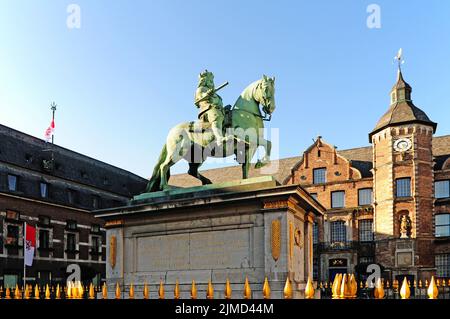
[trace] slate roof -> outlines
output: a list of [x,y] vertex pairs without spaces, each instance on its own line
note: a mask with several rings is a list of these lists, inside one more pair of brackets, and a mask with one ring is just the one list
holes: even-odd
[[397,90],[402,90],[406,91],[405,95],[408,98],[396,102],[391,105],[388,110],[380,119],[373,130],[369,135],[369,142],[370,142],[372,135],[387,127],[395,125],[410,123],[422,123],[430,125],[433,127],[434,131],[436,131],[437,124],[429,119],[429,118],[424,111],[414,105],[410,98],[410,94],[412,90],[411,86],[404,80],[401,72],[399,70],[398,74],[398,78],[396,83],[393,87],[391,92]]
[[[372,159],[372,146],[363,147],[338,151],[338,154],[351,161],[353,167],[359,170],[363,177],[371,177],[372,173],[369,171],[373,168]],[[265,175],[272,175],[280,184],[284,184],[291,174],[291,170],[302,161],[302,156],[297,156],[278,160],[279,168],[275,174],[262,174],[260,169],[251,168],[249,173],[250,177],[255,177]],[[200,171],[203,175],[212,180],[213,183],[217,183],[241,179],[241,166],[234,166]],[[433,138],[433,154],[442,166],[442,157],[450,157],[450,135]],[[177,174],[170,177],[169,184],[180,187],[198,186],[202,184],[193,177],[187,174]]]
[[389,109],[381,118],[372,132],[371,135],[387,127],[404,123],[418,122],[432,125],[435,129],[436,123],[432,122],[426,114],[422,110],[417,107],[410,101],[401,101],[391,105]]
[[141,193],[145,188],[147,180],[141,177],[127,171],[84,155],[51,143],[47,143],[43,140],[5,126],[0,124],[0,162],[11,164],[22,169],[33,171],[39,174],[46,173],[43,168],[42,161],[51,159],[52,151],[54,155],[55,168],[49,175],[109,192],[129,198],[136,194]]

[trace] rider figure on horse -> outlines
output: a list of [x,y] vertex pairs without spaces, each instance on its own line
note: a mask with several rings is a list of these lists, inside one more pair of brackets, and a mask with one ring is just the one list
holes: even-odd
[[195,104],[199,110],[198,118],[202,124],[207,123],[211,124],[211,129],[215,137],[217,145],[220,146],[227,140],[227,137],[223,135],[223,125],[225,114],[222,99],[215,91],[214,80],[214,74],[206,70],[200,74],[198,87],[195,93]]

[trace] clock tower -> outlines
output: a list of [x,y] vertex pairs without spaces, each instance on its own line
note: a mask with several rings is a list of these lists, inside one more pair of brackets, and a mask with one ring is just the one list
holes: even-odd
[[432,140],[437,124],[431,121],[425,113],[413,104],[411,97],[412,88],[404,79],[399,65],[397,80],[390,93],[390,106],[388,110],[381,118],[374,129],[368,136],[373,148],[374,227],[376,252],[376,263],[381,264],[385,271],[384,275],[391,280],[396,279],[402,280],[405,274],[410,281],[428,278],[434,271],[434,260],[433,255],[429,253],[434,239],[433,228],[433,165]]

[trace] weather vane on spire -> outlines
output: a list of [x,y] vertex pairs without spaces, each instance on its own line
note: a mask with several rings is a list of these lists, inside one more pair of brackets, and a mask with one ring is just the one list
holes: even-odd
[[397,59],[398,67],[399,71],[401,71],[401,66],[404,62],[403,56],[403,52],[402,48],[400,48],[397,54],[394,58],[396,61]]

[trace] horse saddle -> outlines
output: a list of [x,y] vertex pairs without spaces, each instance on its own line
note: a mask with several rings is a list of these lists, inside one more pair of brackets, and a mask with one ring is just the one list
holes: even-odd
[[[189,132],[198,133],[203,133],[206,131],[211,130],[211,124],[210,122],[202,121],[191,121],[189,124]],[[224,111],[225,113],[223,123],[223,128],[224,130],[229,127],[231,127],[232,119],[232,112],[231,107],[232,106],[228,105],[224,107]]]

